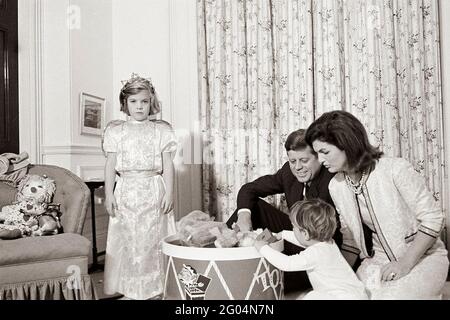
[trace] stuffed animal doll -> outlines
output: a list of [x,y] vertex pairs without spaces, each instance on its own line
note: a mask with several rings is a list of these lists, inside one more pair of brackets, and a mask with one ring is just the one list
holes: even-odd
[[55,213],[54,209],[49,211],[48,209],[56,189],[55,181],[46,176],[34,175],[31,174],[24,177],[19,184],[15,202],[11,205],[3,207],[0,213],[0,239],[11,239],[26,236],[35,236],[47,234],[56,234],[61,228],[59,220],[59,215]]

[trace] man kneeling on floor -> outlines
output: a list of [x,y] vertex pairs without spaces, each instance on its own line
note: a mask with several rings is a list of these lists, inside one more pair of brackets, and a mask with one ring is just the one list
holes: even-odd
[[[285,143],[288,160],[275,174],[263,176],[242,186],[237,196],[237,209],[227,222],[229,228],[236,222],[242,232],[259,228],[267,228],[273,232],[279,232],[283,230],[292,230],[292,225],[289,218],[289,212],[282,212],[260,198],[284,193],[289,209],[299,200],[319,198],[335,207],[328,190],[328,185],[333,176],[318,160],[317,154],[313,150],[305,141],[305,130],[300,129],[290,133]],[[298,272],[286,272],[284,278],[284,292],[298,291],[310,289],[311,285],[305,271]],[[290,255],[298,253],[304,249],[285,241],[285,254]],[[344,256],[346,255],[342,248],[342,236],[338,225],[333,239],[341,250]]]

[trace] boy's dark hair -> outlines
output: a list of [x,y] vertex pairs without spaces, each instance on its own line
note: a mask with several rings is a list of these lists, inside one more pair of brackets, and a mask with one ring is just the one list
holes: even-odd
[[335,210],[331,205],[322,200],[317,198],[317,199],[298,201],[292,206],[290,213],[290,219],[293,225],[300,229],[304,229],[308,231],[310,238],[322,242],[328,242],[333,238],[337,225]]

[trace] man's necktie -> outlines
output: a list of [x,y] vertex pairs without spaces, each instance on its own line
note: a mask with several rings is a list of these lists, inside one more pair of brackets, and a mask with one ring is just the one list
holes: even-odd
[[303,200],[307,200],[307,195],[309,188],[309,187],[308,183],[304,183],[303,190]]

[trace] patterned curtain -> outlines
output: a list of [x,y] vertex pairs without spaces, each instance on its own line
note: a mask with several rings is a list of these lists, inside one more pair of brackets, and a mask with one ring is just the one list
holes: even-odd
[[[430,188],[441,202],[444,211],[444,170],[442,114],[437,0],[204,0],[198,0],[199,61],[203,153],[203,196],[204,210],[217,216],[217,220],[226,220],[235,209],[238,190],[245,183],[262,175],[275,172],[287,160],[283,144],[288,133],[299,128],[306,128],[313,120],[324,112],[337,109],[349,110],[365,124],[373,144],[379,145],[388,156],[401,156],[411,161],[417,170],[427,178]],[[269,201],[283,207],[283,198],[275,197]]]
[[[313,118],[312,36],[311,32],[310,1],[228,0],[207,1],[199,0],[198,7],[199,51],[201,110],[201,121],[203,145],[203,198],[204,210],[224,221],[232,214],[236,206],[236,197],[240,187],[245,183],[265,174],[274,173],[286,160],[284,142],[288,133],[299,128],[306,128]],[[282,200],[278,197],[273,197],[272,202],[279,205]]]
[[436,199],[440,201],[444,214],[446,200],[444,163],[441,84],[439,47],[438,0],[324,0],[313,1],[314,57],[316,110],[315,116],[334,109],[343,109],[351,112],[364,123],[372,143],[380,146],[387,156],[403,157],[411,162],[417,171],[427,178],[429,188],[433,191]]

